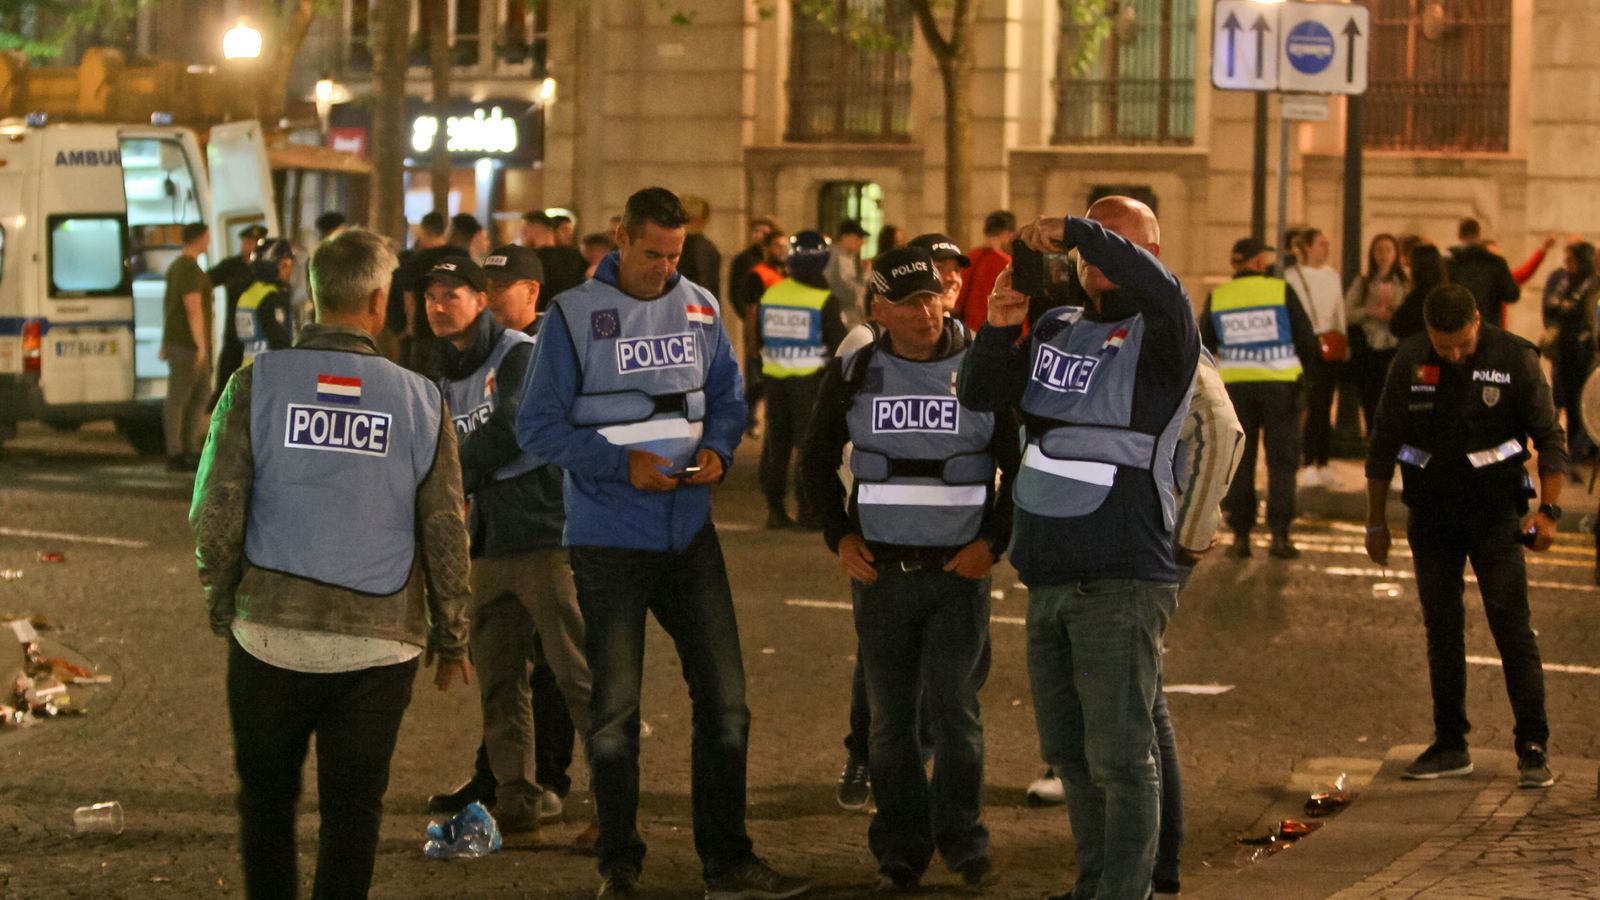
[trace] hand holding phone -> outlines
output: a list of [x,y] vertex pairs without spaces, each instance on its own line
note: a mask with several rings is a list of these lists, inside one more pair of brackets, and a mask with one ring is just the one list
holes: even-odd
[[1019,238],[1011,243],[1012,263],[1011,288],[1032,299],[1047,297],[1048,287],[1044,254],[1034,249],[1026,242]]
[[669,477],[681,479],[687,479],[697,474],[701,471],[702,467],[697,464],[685,466],[681,469],[666,473]]

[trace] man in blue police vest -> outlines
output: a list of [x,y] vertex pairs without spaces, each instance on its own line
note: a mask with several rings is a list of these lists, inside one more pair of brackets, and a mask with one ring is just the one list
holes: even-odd
[[[786,277],[767,288],[761,297],[756,320],[759,328],[762,379],[765,383],[767,425],[763,444],[759,476],[769,511],[767,527],[773,529],[796,527],[785,509],[791,460],[806,432],[826,362],[845,334],[838,296],[831,292],[825,272],[831,258],[828,239],[817,231],[802,231],[790,238]],[[800,495],[800,525],[815,529],[819,513],[810,508],[807,497]]]
[[[983,886],[993,880],[986,830],[981,821],[984,746],[977,693],[986,679],[990,570],[1009,542],[1012,516],[1011,485],[1020,453],[1014,414],[1006,407],[992,414],[961,407],[954,385],[970,339],[959,321],[947,318],[935,260],[924,247],[906,246],[879,256],[870,277],[872,317],[886,328],[884,336],[827,369],[802,460],[802,488],[824,516],[824,536],[852,581],[858,641],[870,707],[870,767],[877,808],[868,841],[878,862],[882,891],[914,891],[936,848],[968,885]],[[924,769],[918,715],[929,717],[936,761],[931,793]],[[850,463],[855,483],[847,508],[838,470],[846,442],[854,443]],[[997,464],[1002,474],[998,493],[994,487]]]
[[963,404],[985,411],[1020,402],[1027,441],[1015,487],[1016,525],[1010,556],[1028,590],[1028,664],[1043,757],[1062,778],[1077,851],[1078,882],[1068,896],[1101,900],[1141,900],[1149,893],[1157,833],[1159,785],[1152,714],[1164,631],[1175,606],[1178,570],[1172,553],[1174,452],[1200,352],[1195,320],[1184,288],[1158,260],[1160,228],[1151,209],[1129,197],[1097,200],[1085,218],[1041,219],[1023,230],[1020,237],[1041,253],[1077,250],[1079,276],[1090,302],[1086,307],[1060,307],[1044,313],[1022,341],[1028,298],[1010,288],[1010,273],[1003,273],[990,300],[988,318],[963,363],[959,395]]
[[[559,543],[564,517],[560,496],[561,472],[518,446],[515,423],[535,342],[523,332],[505,328],[487,310],[485,271],[465,258],[437,263],[421,283],[429,325],[439,340],[440,385],[451,407],[461,446],[463,487],[471,501],[469,524],[473,539],[472,655],[480,677],[485,749],[495,781],[495,816],[503,832],[527,832],[537,829],[545,799],[534,775],[530,670],[541,642],[578,727],[587,727],[590,684],[588,668],[577,647],[583,633],[566,553]],[[504,273],[509,258],[501,255],[495,272]]]
[[438,387],[380,357],[374,337],[383,326],[389,280],[398,262],[382,237],[351,228],[318,246],[310,263],[310,281],[319,321],[304,328],[296,347],[264,354],[236,372],[219,401],[197,479],[190,519],[213,632],[230,638],[227,691],[240,785],[238,802],[246,896],[254,898],[296,897],[295,819],[307,746],[315,733],[321,831],[314,893],[319,897],[365,897],[370,885],[391,758],[420,657],[440,660],[434,681],[442,691],[459,675],[469,684],[472,667],[467,660],[468,544],[455,431]]
[[568,519],[565,532],[586,629],[587,655],[594,682],[587,744],[599,823],[600,897],[635,895],[646,850],[637,828],[639,793],[639,707],[647,611],[653,614],[675,643],[692,703],[692,780],[694,833],[710,899],[795,897],[809,889],[808,883],[781,875],[756,858],[746,831],[746,756],[749,721],[739,637],[720,543],[710,519],[710,487],[721,480],[746,425],[742,388],[715,297],[676,274],[688,217],[677,197],[663,188],[646,188],[629,197],[618,234],[618,249],[603,260],[593,279],[556,297],[547,313],[518,425],[522,446],[565,470]]
[[1231,257],[1235,277],[1209,294],[1200,317],[1201,341],[1217,357],[1218,369],[1246,435],[1239,471],[1223,502],[1224,515],[1235,537],[1228,553],[1238,559],[1251,556],[1250,536],[1257,514],[1255,471],[1258,448],[1264,443],[1268,470],[1267,523],[1272,534],[1269,555],[1289,560],[1300,556],[1288,533],[1295,514],[1295,480],[1300,454],[1299,412],[1303,361],[1320,356],[1317,335],[1299,297],[1286,281],[1267,275],[1273,249],[1257,239],[1246,236],[1233,245]]

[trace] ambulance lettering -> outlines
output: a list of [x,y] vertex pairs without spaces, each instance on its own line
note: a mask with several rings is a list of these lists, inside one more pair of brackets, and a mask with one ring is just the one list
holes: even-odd
[[380,457],[387,456],[392,417],[386,413],[298,404],[287,404],[288,421],[284,446],[288,448],[352,453]]
[[688,332],[670,335],[617,340],[616,349],[617,365],[619,374],[626,374],[698,365],[698,354],[695,336]]
[[874,434],[916,432],[958,434],[959,430],[959,404],[954,397],[928,396],[891,396],[874,398],[872,409],[872,429]]
[[75,149],[77,150],[59,150],[55,159],[55,167],[112,167],[121,165],[120,150]]

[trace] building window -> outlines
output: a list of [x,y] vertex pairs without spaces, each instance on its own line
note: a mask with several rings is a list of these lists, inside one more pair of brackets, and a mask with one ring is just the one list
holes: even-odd
[[370,19],[372,0],[350,0],[349,13],[348,41],[346,56],[348,70],[355,72],[370,72],[373,63],[370,41],[371,34]]
[[1371,149],[1502,152],[1508,151],[1511,41],[1511,0],[1453,0],[1447,5],[1439,0],[1371,0],[1370,85],[1364,101],[1365,146]]
[[1057,144],[1182,145],[1193,144],[1195,119],[1195,0],[1110,0],[1105,9],[1111,25],[1085,71],[1073,72],[1086,40],[1094,40],[1096,28],[1082,25],[1064,12],[1058,59],[1058,112],[1054,139]]
[[479,58],[480,27],[481,0],[454,0],[452,14],[452,32],[451,53],[452,65],[460,67],[469,67],[477,65]]
[[824,182],[819,193],[817,220],[819,229],[831,238],[836,238],[840,225],[847,219],[855,219],[869,235],[864,241],[861,255],[864,260],[876,256],[877,235],[883,226],[882,189],[880,185],[870,182]]
[[531,71],[536,77],[547,74],[547,43],[550,3],[539,0],[504,0],[503,26],[497,50],[501,60],[510,65],[531,64]]
[[799,142],[844,141],[902,141],[908,137],[910,120],[912,16],[905,0],[832,0],[824,17],[808,11],[812,3],[793,2],[789,80],[789,111],[787,140]]
[[127,293],[127,277],[123,262],[127,254],[126,227],[122,216],[86,214],[79,216],[51,216],[48,225],[49,235],[51,296],[101,296]]

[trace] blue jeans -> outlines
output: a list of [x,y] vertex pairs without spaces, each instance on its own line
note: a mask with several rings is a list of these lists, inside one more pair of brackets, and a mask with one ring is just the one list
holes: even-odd
[[[870,707],[870,775],[878,809],[869,828],[869,845],[882,871],[921,875],[937,848],[952,869],[988,855],[988,832],[981,822],[983,782],[983,738],[978,692],[987,676],[986,653],[989,611],[989,579],[975,581],[935,569],[905,572],[895,564],[881,566],[876,584],[853,583],[856,629]],[[919,735],[919,718],[925,718],[934,738],[934,770],[930,792]]]
[[641,868],[646,848],[638,830],[640,700],[647,611],[653,613],[676,647],[692,707],[691,786],[694,835],[705,878],[715,878],[754,858],[746,827],[746,757],[750,717],[745,698],[745,682],[738,631],[722,552],[714,528],[708,524],[681,553],[600,547],[572,547],[570,557],[586,631],[586,653],[593,680],[590,730],[586,744],[600,829],[597,853],[602,874],[623,867]]
[[1077,851],[1078,877],[1073,897],[1100,900],[1143,900],[1149,892],[1156,846],[1161,787],[1152,710],[1156,699],[1162,637],[1176,604],[1177,585],[1125,579],[1104,579],[1031,589],[1027,620],[1028,664],[1043,757],[1061,777]]

